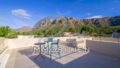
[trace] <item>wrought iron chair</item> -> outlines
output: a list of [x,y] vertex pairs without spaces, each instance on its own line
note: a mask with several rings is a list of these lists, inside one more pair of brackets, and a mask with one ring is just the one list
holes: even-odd
[[[58,40],[56,42],[52,42],[51,44],[52,48],[52,53],[57,54],[58,58],[60,58],[60,53],[61,55],[60,51],[61,53],[60,44],[60,39],[56,39]],[[53,49],[53,47],[54,47],[54,48]]]

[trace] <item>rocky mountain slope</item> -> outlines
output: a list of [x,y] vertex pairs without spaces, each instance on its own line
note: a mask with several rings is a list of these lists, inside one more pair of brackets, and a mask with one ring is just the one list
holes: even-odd
[[86,19],[78,19],[70,17],[58,17],[54,19],[53,20],[49,18],[45,18],[41,20],[35,25],[33,29],[36,29],[34,30],[39,29],[44,29],[42,28],[46,29],[53,26],[54,24],[56,27],[62,25],[67,24],[67,26],[72,27],[77,27],[81,24],[90,25],[97,27],[106,27],[115,26],[119,26],[120,24],[120,16],[115,16],[113,17],[108,17],[100,18]]

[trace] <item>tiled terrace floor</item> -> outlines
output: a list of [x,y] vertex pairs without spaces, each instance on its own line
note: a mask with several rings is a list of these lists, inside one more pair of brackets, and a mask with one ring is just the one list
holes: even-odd
[[60,58],[62,59],[57,59],[51,60],[47,57],[43,56],[45,57],[38,57],[37,59],[35,54],[33,55],[30,50],[31,49],[18,49],[13,51],[12,50],[11,55],[6,66],[6,68],[120,68],[120,59],[114,58],[108,56],[104,56],[104,55],[92,52],[87,53],[79,52]]

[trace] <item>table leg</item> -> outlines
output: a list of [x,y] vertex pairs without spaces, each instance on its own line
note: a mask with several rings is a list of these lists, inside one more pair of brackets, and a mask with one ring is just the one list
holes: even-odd
[[41,45],[39,45],[39,52],[38,56],[34,59],[37,59],[39,57],[43,57],[41,47]]

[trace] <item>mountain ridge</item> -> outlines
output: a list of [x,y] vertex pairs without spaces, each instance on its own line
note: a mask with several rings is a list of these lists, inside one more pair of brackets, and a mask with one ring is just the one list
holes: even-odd
[[[104,27],[115,26],[119,26],[120,24],[120,16],[115,16],[111,17],[113,16],[100,18],[85,19],[79,19],[71,17],[66,17],[60,16],[62,17],[58,17],[53,20],[52,20],[49,18],[45,18],[39,21],[33,28],[34,29],[46,28],[51,27],[51,25],[56,24],[60,25],[58,24],[63,24],[63,22],[66,22],[69,26],[70,23],[76,25],[74,24],[78,25],[82,24],[87,25],[92,25],[96,27]],[[74,27],[76,27],[75,25]]]
[[28,32],[32,31],[32,27],[28,26],[22,26],[22,27],[15,29],[14,30],[14,31],[19,32]]

